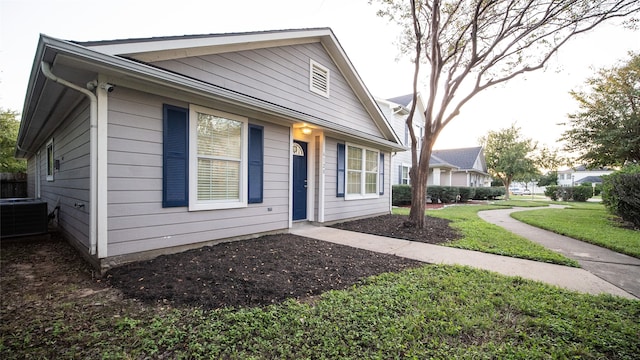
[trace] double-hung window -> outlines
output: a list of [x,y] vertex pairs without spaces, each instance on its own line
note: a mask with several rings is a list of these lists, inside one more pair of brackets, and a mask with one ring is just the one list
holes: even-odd
[[410,167],[405,165],[401,165],[401,174],[400,183],[403,184],[409,185],[410,183],[410,177],[409,175]]
[[376,197],[379,195],[379,162],[380,156],[378,151],[361,147],[350,145],[346,145],[346,195],[347,199],[352,198],[357,198]]
[[247,137],[248,119],[237,115],[222,112],[198,106],[190,106],[189,153],[190,173],[189,180],[189,210],[198,210],[244,207],[247,206],[247,176],[246,172],[247,164]]

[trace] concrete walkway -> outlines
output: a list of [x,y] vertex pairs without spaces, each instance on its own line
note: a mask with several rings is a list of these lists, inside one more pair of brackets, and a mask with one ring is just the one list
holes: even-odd
[[382,253],[390,254],[435,264],[459,264],[492,271],[510,276],[515,276],[540,281],[575,291],[592,294],[606,293],[627,298],[635,299],[634,296],[585,270],[558,265],[508,257],[411,241],[384,237],[320,226],[305,225],[295,227],[290,230],[293,234]]
[[510,214],[517,211],[524,211],[538,209],[549,209],[547,207],[539,208],[517,208],[497,210],[482,211],[478,213],[479,217],[488,222],[502,227],[518,235],[540,244],[549,249],[560,253],[579,262],[582,268],[602,279],[622,289],[640,299],[640,259],[619,253],[594,245],[561,235],[526,224],[512,218]]

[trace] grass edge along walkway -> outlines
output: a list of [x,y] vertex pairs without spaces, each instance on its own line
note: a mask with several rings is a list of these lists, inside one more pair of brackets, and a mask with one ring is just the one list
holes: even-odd
[[[440,244],[446,246],[524,259],[575,267],[580,267],[578,262],[546,248],[523,237],[514,234],[498,226],[486,222],[477,215],[478,211],[498,209],[504,209],[506,206],[486,205],[463,205],[461,206],[451,206],[438,210],[429,210],[425,213],[429,216],[452,220],[451,227],[459,230],[463,234],[462,238],[448,243]],[[395,208],[392,213],[400,215],[408,215],[410,209],[404,208]]]
[[553,209],[544,209],[520,211],[510,214],[513,218],[524,223],[602,247],[640,259],[640,231],[622,228],[614,221],[612,217],[602,205],[601,207]]

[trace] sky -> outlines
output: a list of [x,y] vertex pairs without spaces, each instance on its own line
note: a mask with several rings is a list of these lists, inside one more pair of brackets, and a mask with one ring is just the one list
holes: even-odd
[[[21,112],[39,35],[44,34],[61,39],[79,41],[106,40],[147,37],[325,27],[331,28],[373,97],[390,98],[411,93],[413,66],[407,58],[400,58],[397,44],[399,29],[376,15],[376,9],[365,0],[150,0],[0,0],[0,108]],[[498,131],[514,124],[521,128],[522,135],[552,148],[559,147],[557,140],[566,128],[556,124],[567,121],[567,114],[577,111],[577,105],[568,91],[582,89],[587,78],[594,76],[597,69],[614,66],[628,59],[628,51],[640,52],[640,33],[607,24],[570,42],[555,55],[546,70],[535,72],[479,94],[462,108],[461,114],[445,128],[436,142],[435,149],[477,146],[479,138],[489,131]]]

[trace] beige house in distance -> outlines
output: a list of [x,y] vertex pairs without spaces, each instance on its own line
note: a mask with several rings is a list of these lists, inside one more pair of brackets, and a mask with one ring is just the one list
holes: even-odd
[[[430,172],[427,185],[473,187],[489,187],[491,183],[491,178],[487,172],[485,159],[482,147],[475,147],[439,150],[433,150],[430,161]],[[412,94],[388,99],[377,99],[376,101],[405,146],[410,149],[411,141],[406,123],[406,119],[412,102]],[[393,184],[410,184],[409,171],[411,167],[411,155],[409,151],[398,152],[392,155],[391,178]],[[418,101],[416,113],[416,118],[413,125],[415,134],[421,138],[424,133],[424,106],[421,94],[418,92]],[[421,144],[417,144],[419,150]]]

